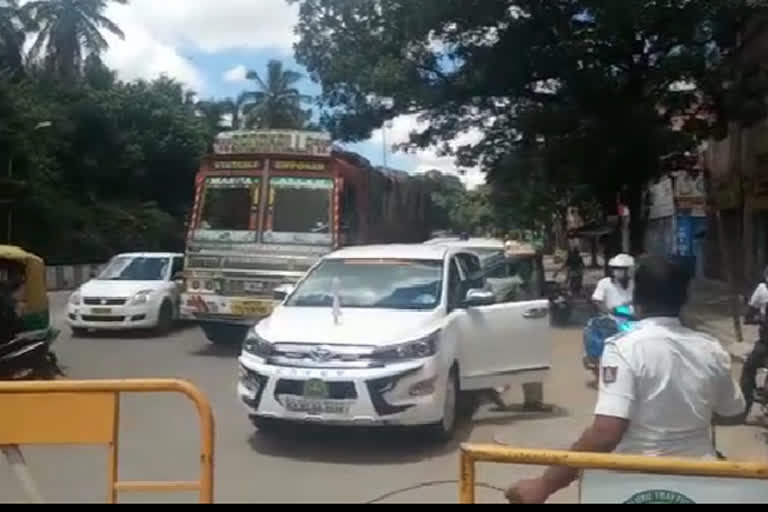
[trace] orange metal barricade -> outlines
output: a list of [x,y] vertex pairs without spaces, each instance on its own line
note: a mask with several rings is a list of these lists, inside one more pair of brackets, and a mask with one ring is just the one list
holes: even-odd
[[[213,503],[214,467],[214,419],[209,399],[189,381],[170,379],[115,380],[0,382],[0,409],[3,417],[0,423],[0,445],[108,445],[107,498],[109,503],[116,503],[119,492],[162,492],[199,491],[199,503]],[[118,457],[120,402],[120,393],[158,393],[182,393],[195,404],[200,420],[200,479],[196,481],[156,482],[118,481]]]
[[525,449],[489,444],[462,444],[460,458],[460,472],[459,501],[463,504],[475,504],[475,494],[476,462],[484,462],[549,466],[564,466],[581,469],[598,469],[655,474],[698,476],[753,479],[768,479],[768,464],[748,462],[731,462],[628,455]]

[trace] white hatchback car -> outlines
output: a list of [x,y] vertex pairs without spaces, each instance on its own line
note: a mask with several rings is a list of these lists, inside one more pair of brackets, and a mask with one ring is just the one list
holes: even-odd
[[247,335],[240,358],[238,394],[256,426],[268,425],[270,419],[357,425],[430,425],[442,439],[452,436],[455,426],[458,393],[487,390],[516,384],[539,383],[545,379],[551,366],[551,346],[547,300],[538,298],[519,302],[498,302],[485,285],[476,253],[439,245],[388,245],[346,248],[330,254],[313,267],[271,316],[257,324]]
[[184,266],[184,255],[176,253],[132,253],[116,255],[98,276],[84,284],[69,297],[67,321],[74,335],[81,334],[89,330],[111,330],[155,328],[162,333],[167,332],[178,317],[181,286],[179,276]]

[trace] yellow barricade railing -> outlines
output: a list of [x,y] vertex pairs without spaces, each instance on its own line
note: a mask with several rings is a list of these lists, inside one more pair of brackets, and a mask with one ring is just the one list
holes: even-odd
[[[68,380],[16,382],[0,382],[0,409],[2,416],[0,423],[0,446],[17,445],[108,445],[107,488],[107,501],[116,504],[119,492],[161,492],[198,491],[200,503],[213,503],[214,467],[214,418],[209,400],[197,387],[187,381],[171,379],[138,379],[134,380],[92,380],[80,381]],[[196,481],[143,482],[139,481],[118,481],[118,458],[120,403],[120,393],[182,393],[195,404],[200,421],[200,479]]]
[[524,449],[491,444],[462,444],[460,458],[460,474],[459,501],[463,504],[475,504],[476,462],[503,463],[525,465],[562,466],[580,469],[594,469],[655,474],[738,478],[749,479],[768,479],[768,465],[761,463],[717,461],[629,455]]

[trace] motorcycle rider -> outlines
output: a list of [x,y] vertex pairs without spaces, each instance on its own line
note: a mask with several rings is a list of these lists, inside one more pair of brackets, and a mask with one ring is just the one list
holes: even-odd
[[768,332],[766,332],[766,311],[768,304],[768,267],[763,272],[763,281],[758,284],[749,301],[749,309],[747,313],[747,323],[759,323],[759,335],[752,351],[744,363],[740,380],[740,384],[746,403],[744,415],[744,420],[748,418],[754,399],[754,394],[756,383],[756,376],[758,369],[768,361]]
[[566,278],[570,292],[575,295],[581,293],[583,282],[583,275],[585,265],[579,248],[577,243],[571,243],[566,260],[563,266],[554,274],[553,278],[557,278],[561,271],[566,270]]
[[599,281],[592,296],[592,300],[599,313],[610,314],[615,308],[633,303],[632,302],[634,284],[633,269],[634,271],[635,261],[633,257],[627,254],[619,254],[610,260],[608,264],[609,268],[609,275]]

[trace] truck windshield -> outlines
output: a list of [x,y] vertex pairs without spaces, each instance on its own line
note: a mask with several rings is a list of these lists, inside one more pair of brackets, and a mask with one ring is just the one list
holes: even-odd
[[406,260],[376,260],[372,259],[352,260],[343,260],[331,259],[323,262],[308,275],[291,296],[286,306],[301,307],[332,307],[335,294],[339,296],[341,307],[416,310],[431,310],[438,306],[441,297],[443,269],[442,261]]
[[248,231],[251,225],[251,215],[258,203],[260,178],[250,177],[211,177],[206,180],[204,192],[204,200],[197,229],[203,231]]
[[264,241],[268,243],[332,244],[331,210],[333,187],[333,179],[323,178],[273,177],[270,181],[270,191],[271,205],[267,228],[264,234]]

